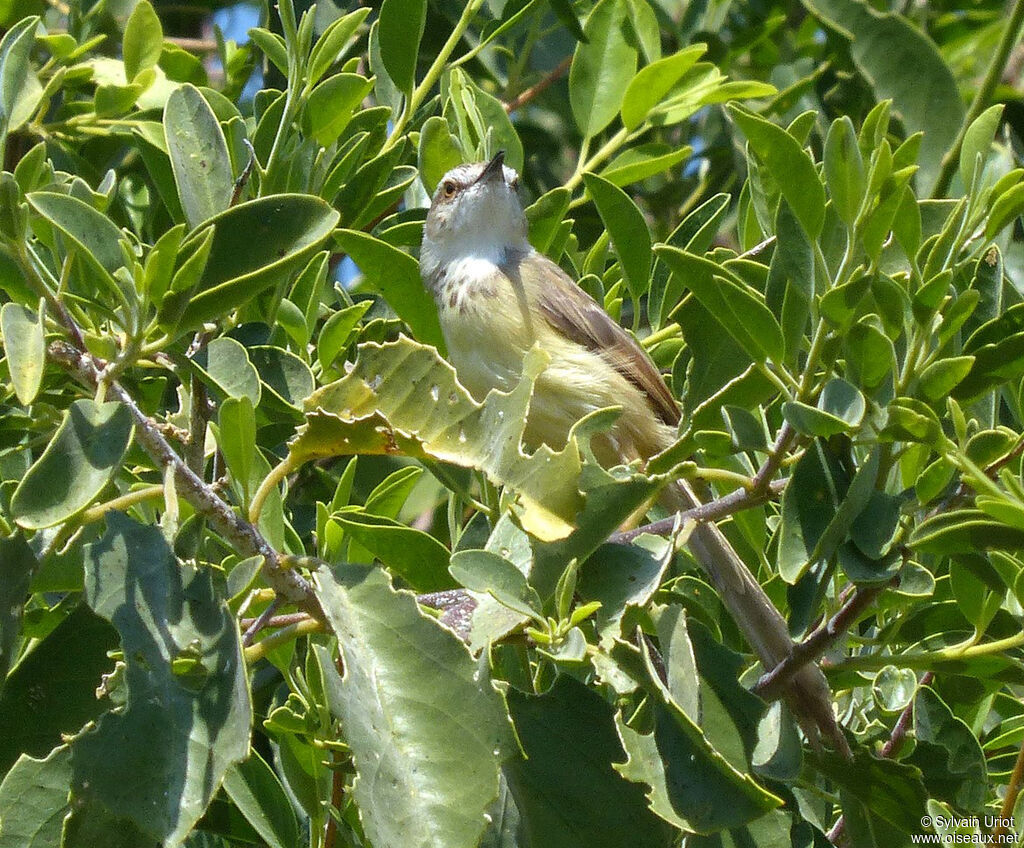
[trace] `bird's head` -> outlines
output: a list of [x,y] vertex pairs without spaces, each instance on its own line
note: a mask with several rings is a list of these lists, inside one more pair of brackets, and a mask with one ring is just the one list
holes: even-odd
[[425,225],[423,246],[425,257],[442,262],[465,256],[475,256],[499,261],[509,248],[520,248],[526,243],[527,223],[518,194],[519,177],[516,171],[504,164],[504,151],[487,162],[460,165],[446,173],[435,191]]

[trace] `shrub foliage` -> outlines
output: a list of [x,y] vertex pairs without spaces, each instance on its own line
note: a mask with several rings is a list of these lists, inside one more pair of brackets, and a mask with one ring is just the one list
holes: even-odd
[[[1024,188],[1013,139],[1021,118],[1012,58],[1024,3],[917,4],[898,14],[855,0],[734,4],[633,0],[385,1],[376,8],[268,8],[246,42],[189,39],[189,5],[0,2],[0,335],[0,776],[0,846],[560,846],[899,846],[921,831],[1015,833],[984,815],[1013,817],[1024,769],[1024,482],[1024,271],[1017,229]],[[584,421],[564,449],[522,450],[521,427],[544,356],[528,355],[519,387],[477,403],[457,382],[415,260],[429,196],[448,167],[502,151],[523,176],[531,240],[643,342],[684,410],[677,442],[645,467],[600,468],[586,435],[608,425],[613,410]],[[694,521],[715,521],[787,621],[794,649],[778,666],[743,638],[685,545]],[[676,518],[650,506],[662,485],[681,476],[706,495],[706,504]],[[795,683],[819,667],[828,688],[811,693]]]

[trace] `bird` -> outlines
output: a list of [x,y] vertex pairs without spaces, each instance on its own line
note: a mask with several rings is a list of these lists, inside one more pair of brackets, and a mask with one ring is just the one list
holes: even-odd
[[[681,409],[652,361],[637,341],[556,263],[530,245],[517,172],[504,163],[504,151],[487,161],[460,165],[448,171],[436,186],[426,219],[420,253],[420,275],[435,301],[448,355],[460,382],[478,402],[492,389],[510,391],[522,377],[525,355],[535,346],[546,352],[550,360],[535,382],[522,440],[528,450],[545,444],[554,449],[563,448],[575,423],[596,410],[616,406],[622,411],[609,429],[592,437],[591,450],[603,466],[649,460],[676,441]],[[698,522],[687,541],[693,554],[767,672],[791,654],[793,646],[786,621],[717,526]],[[811,742],[817,744],[820,729],[840,748],[845,744],[832,716],[830,691],[820,669],[811,662],[794,675],[788,699]],[[691,510],[701,502],[686,480],[673,480],[661,493],[662,504],[674,511]]]

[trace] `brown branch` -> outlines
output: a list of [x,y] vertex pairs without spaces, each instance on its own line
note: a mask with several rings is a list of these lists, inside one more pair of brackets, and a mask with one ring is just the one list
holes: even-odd
[[[215,491],[191,470],[169,444],[157,424],[142,412],[130,394],[115,380],[108,385],[108,394],[125,405],[135,423],[135,438],[158,466],[173,469],[179,493],[211,524],[237,552],[247,556],[260,556],[264,559],[261,570],[269,584],[284,602],[294,603],[318,620],[323,620],[323,614],[309,581],[293,570],[281,567],[279,554],[254,525],[239,517],[228,503],[218,496]],[[86,385],[96,388],[104,365],[90,354],[62,341],[56,341],[49,346],[50,357]]]
[[847,631],[867,608],[889,584],[858,588],[831,619],[821,625],[807,638],[793,647],[792,653],[758,680],[753,689],[754,693],[767,700],[776,700],[784,695],[786,685],[803,666],[821,656],[833,642]]
[[217,40],[191,37],[165,36],[164,40],[186,51],[201,53],[212,53],[218,50]]
[[568,72],[572,61],[571,57],[567,57],[541,80],[525,90],[504,105],[505,112],[511,114],[534,99],[554,83],[560,79]]
[[[300,611],[299,613],[290,613],[278,615],[272,615],[265,620],[262,626],[266,628],[275,628],[289,626],[308,619],[309,615]],[[241,618],[240,626],[247,629],[251,627],[260,620],[262,616],[256,617]]]
[[796,436],[789,424],[785,423],[780,429],[768,457],[756,474],[749,489],[745,488],[738,489],[724,496],[699,505],[664,519],[627,531],[619,532],[609,537],[609,542],[623,544],[629,543],[642,534],[666,535],[672,532],[675,526],[677,515],[684,521],[709,522],[718,520],[748,508],[761,505],[781,493],[788,480],[773,480]]
[[607,541],[612,543],[628,544],[642,534],[667,535],[673,531],[678,517],[685,521],[707,522],[716,521],[743,510],[760,505],[781,493],[786,484],[787,480],[777,480],[769,484],[766,490],[758,492],[752,489],[738,489],[724,496],[660,520],[633,529],[612,534]]

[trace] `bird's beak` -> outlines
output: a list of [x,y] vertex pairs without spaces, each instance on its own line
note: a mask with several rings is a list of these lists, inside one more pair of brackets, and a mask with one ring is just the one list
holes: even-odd
[[505,155],[505,150],[499,150],[495,156],[489,161],[475,182],[480,183],[486,182],[492,179],[496,176],[504,178],[503,167]]

